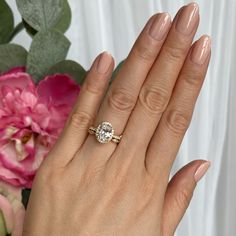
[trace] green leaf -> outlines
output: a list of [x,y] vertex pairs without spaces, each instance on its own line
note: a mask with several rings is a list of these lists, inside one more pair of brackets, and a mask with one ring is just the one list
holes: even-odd
[[33,28],[22,18],[22,22],[24,26],[27,33],[32,37],[38,32],[39,31],[37,31]]
[[63,0],[16,0],[17,6],[19,11],[21,15],[27,23],[37,31],[50,29],[51,28],[55,26],[61,18],[63,13]]
[[5,236],[7,234],[5,222],[3,214],[1,210],[0,211],[0,234],[1,236]]
[[[69,27],[71,22],[71,10],[67,0],[63,0],[63,12],[61,18],[58,22],[53,28],[54,28],[63,33],[65,33]],[[32,37],[39,31],[36,30],[32,27],[23,19],[22,20],[22,21],[27,33]]]
[[72,16],[70,6],[67,0],[63,0],[63,11],[62,15],[60,19],[54,28],[55,28],[60,31],[60,32],[65,33],[69,27],[71,22],[71,18]]
[[21,46],[14,44],[6,44],[4,45],[0,45],[0,73],[1,73],[5,72],[14,67],[22,66],[26,66],[27,51]]
[[21,32],[24,28],[23,22],[20,22],[14,29],[9,39],[11,41],[17,34]]
[[125,60],[126,59],[123,60],[119,63],[115,69],[112,74],[112,79],[110,81],[109,85],[110,85],[117,75]]
[[43,32],[38,32],[33,39],[29,52],[27,59],[27,72],[32,75],[36,82],[43,79],[49,69],[50,68],[57,63],[65,59],[70,46],[70,42],[63,34],[58,31],[53,29]]
[[73,61],[69,60],[65,60],[56,64],[50,68],[47,74],[50,75],[52,75],[58,73],[63,74],[67,74],[73,78],[78,84],[82,85],[87,73],[85,69],[79,64]]
[[11,9],[8,5],[5,0],[0,0],[0,44],[8,43],[11,35],[13,31],[14,27],[14,19],[13,14]]
[[27,208],[27,206],[29,199],[31,191],[31,189],[23,189],[22,192],[22,202],[25,208]]

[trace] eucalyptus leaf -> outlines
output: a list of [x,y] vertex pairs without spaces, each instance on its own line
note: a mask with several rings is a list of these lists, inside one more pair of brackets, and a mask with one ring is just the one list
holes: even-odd
[[35,81],[37,82],[42,79],[43,79],[49,69],[50,68],[57,63],[65,59],[69,49],[70,45],[69,41],[63,34],[58,31],[51,29],[51,30],[39,32],[34,36],[29,52],[27,59],[27,72],[32,75]]
[[13,68],[13,67],[24,66],[26,65],[27,52],[22,46],[14,44],[6,44],[4,45],[0,45],[0,74],[9,70]]
[[0,44],[8,43],[10,39],[10,37],[13,31],[14,27],[14,19],[13,14],[11,9],[8,5],[5,0],[0,0]]
[[112,75],[112,79],[110,81],[109,85],[110,85],[117,75],[125,60],[122,60],[117,66],[113,72]]
[[23,22],[20,22],[14,29],[9,39],[11,41],[15,36],[21,32],[24,28]]
[[37,31],[50,29],[51,28],[55,26],[61,18],[63,13],[63,0],[16,0],[17,6],[19,11],[21,15],[27,23]]
[[[63,33],[65,33],[69,27],[71,22],[71,16],[72,18],[71,10],[69,4],[67,0],[63,0],[63,12],[61,17],[57,23],[53,28],[54,28]],[[39,31],[36,30],[32,27],[23,19],[22,20],[27,33],[32,37]]]
[[22,202],[25,208],[27,208],[28,203],[31,191],[31,189],[23,189],[22,192]]
[[27,33],[32,37],[39,31],[36,30],[32,27],[22,18],[22,22],[24,26]]
[[57,24],[56,24],[54,28],[55,28],[60,31],[60,32],[65,33],[69,27],[71,22],[72,15],[70,6],[67,0],[63,0],[63,12],[61,17]]
[[52,75],[58,73],[63,74],[67,74],[79,84],[82,85],[84,80],[87,73],[87,71],[79,64],[74,61],[69,60],[65,60],[56,64],[50,68],[47,74],[50,75]]

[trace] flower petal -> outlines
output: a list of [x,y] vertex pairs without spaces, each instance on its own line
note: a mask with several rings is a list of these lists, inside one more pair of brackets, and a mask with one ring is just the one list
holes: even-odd
[[27,184],[27,180],[23,179],[21,175],[20,175],[15,172],[10,171],[12,170],[6,169],[0,162],[0,180],[5,181],[7,183],[11,184],[12,186],[21,187],[23,186],[24,188]]
[[14,225],[14,214],[13,209],[11,205],[11,204],[7,198],[2,195],[0,195],[0,208],[3,214],[6,226],[7,232],[10,233],[12,232]]
[[73,80],[67,75],[56,74],[52,76],[47,76],[44,80],[40,81],[40,82],[37,88],[37,91],[42,101],[49,103],[52,103],[57,106],[60,105],[66,104],[72,106],[73,106],[74,102],[75,102],[80,90],[80,86],[76,84],[74,80]]
[[4,85],[6,85],[12,88],[24,89],[29,86],[29,87],[34,88],[35,86],[29,74],[21,72],[17,72],[17,73],[12,74],[7,74],[0,76],[0,91]]
[[[0,180],[2,180],[15,186],[21,187],[25,187],[29,188],[32,186],[32,182],[36,173],[37,170],[46,156],[49,151],[49,147],[46,146],[39,143],[36,143],[35,150],[34,151],[33,149],[34,155],[30,155],[22,161],[18,161],[16,152],[15,151],[14,144],[10,143],[9,143],[4,146],[4,148],[0,146]],[[36,154],[35,151],[36,150],[37,150]]]
[[0,236],[6,236],[7,234],[7,228],[6,230],[5,220],[1,210],[0,208]]
[[24,67],[15,67],[11,69],[2,75],[10,74],[14,74],[20,72],[25,72],[26,70],[26,68]]
[[25,209],[21,202],[16,199],[14,199],[13,202],[11,202],[14,214],[14,226],[12,232],[11,231],[12,236],[22,236],[23,228],[24,219],[25,215]]
[[17,188],[6,183],[0,181],[0,210],[3,214],[4,221],[6,225],[7,232],[11,234],[13,236],[22,236],[23,227],[23,223],[25,214],[25,209],[22,203],[21,204],[22,199],[21,192],[21,188]]
[[18,187],[13,186],[5,182],[1,181],[0,182],[0,192],[1,194],[6,196],[10,193],[11,195],[15,195],[13,196],[20,201],[22,200],[22,195],[21,193],[22,189]]

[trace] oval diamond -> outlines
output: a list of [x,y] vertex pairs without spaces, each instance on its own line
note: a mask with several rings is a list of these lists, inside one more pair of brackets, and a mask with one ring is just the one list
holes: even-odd
[[112,137],[113,137],[114,131],[112,127],[111,123],[107,122],[102,122],[97,128],[96,132],[96,136],[97,140],[101,143],[109,143],[107,142],[111,141]]

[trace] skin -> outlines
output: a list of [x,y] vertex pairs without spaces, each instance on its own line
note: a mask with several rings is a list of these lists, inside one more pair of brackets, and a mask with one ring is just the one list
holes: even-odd
[[[185,133],[189,125],[196,101],[204,80],[210,58],[209,44],[204,52],[204,42],[210,39],[204,35],[192,45],[199,21],[198,6],[194,3],[181,8],[172,22],[166,13],[152,16],[139,36],[113,83],[107,91],[109,82],[114,66],[114,61],[110,57],[110,63],[105,73],[99,72],[98,67],[102,56],[108,62],[110,56],[103,53],[96,58],[82,87],[78,100],[71,113],[59,139],[39,169],[35,178],[26,214],[24,225],[24,236],[99,235],[169,236],[173,235],[188,206],[197,183],[201,176],[195,174],[198,168],[206,162],[202,160],[193,161],[184,167],[169,181],[169,176],[171,168]],[[96,126],[103,121],[111,122],[116,134],[123,134],[121,141],[118,145],[112,142],[101,144],[96,140],[94,135],[88,134],[88,129],[91,125]],[[166,32],[160,41],[150,37],[150,27],[157,16],[163,18],[166,22]],[[188,34],[180,32],[177,26],[177,22],[180,17],[192,22],[181,26]],[[186,15],[194,7],[196,13],[190,17]]]

